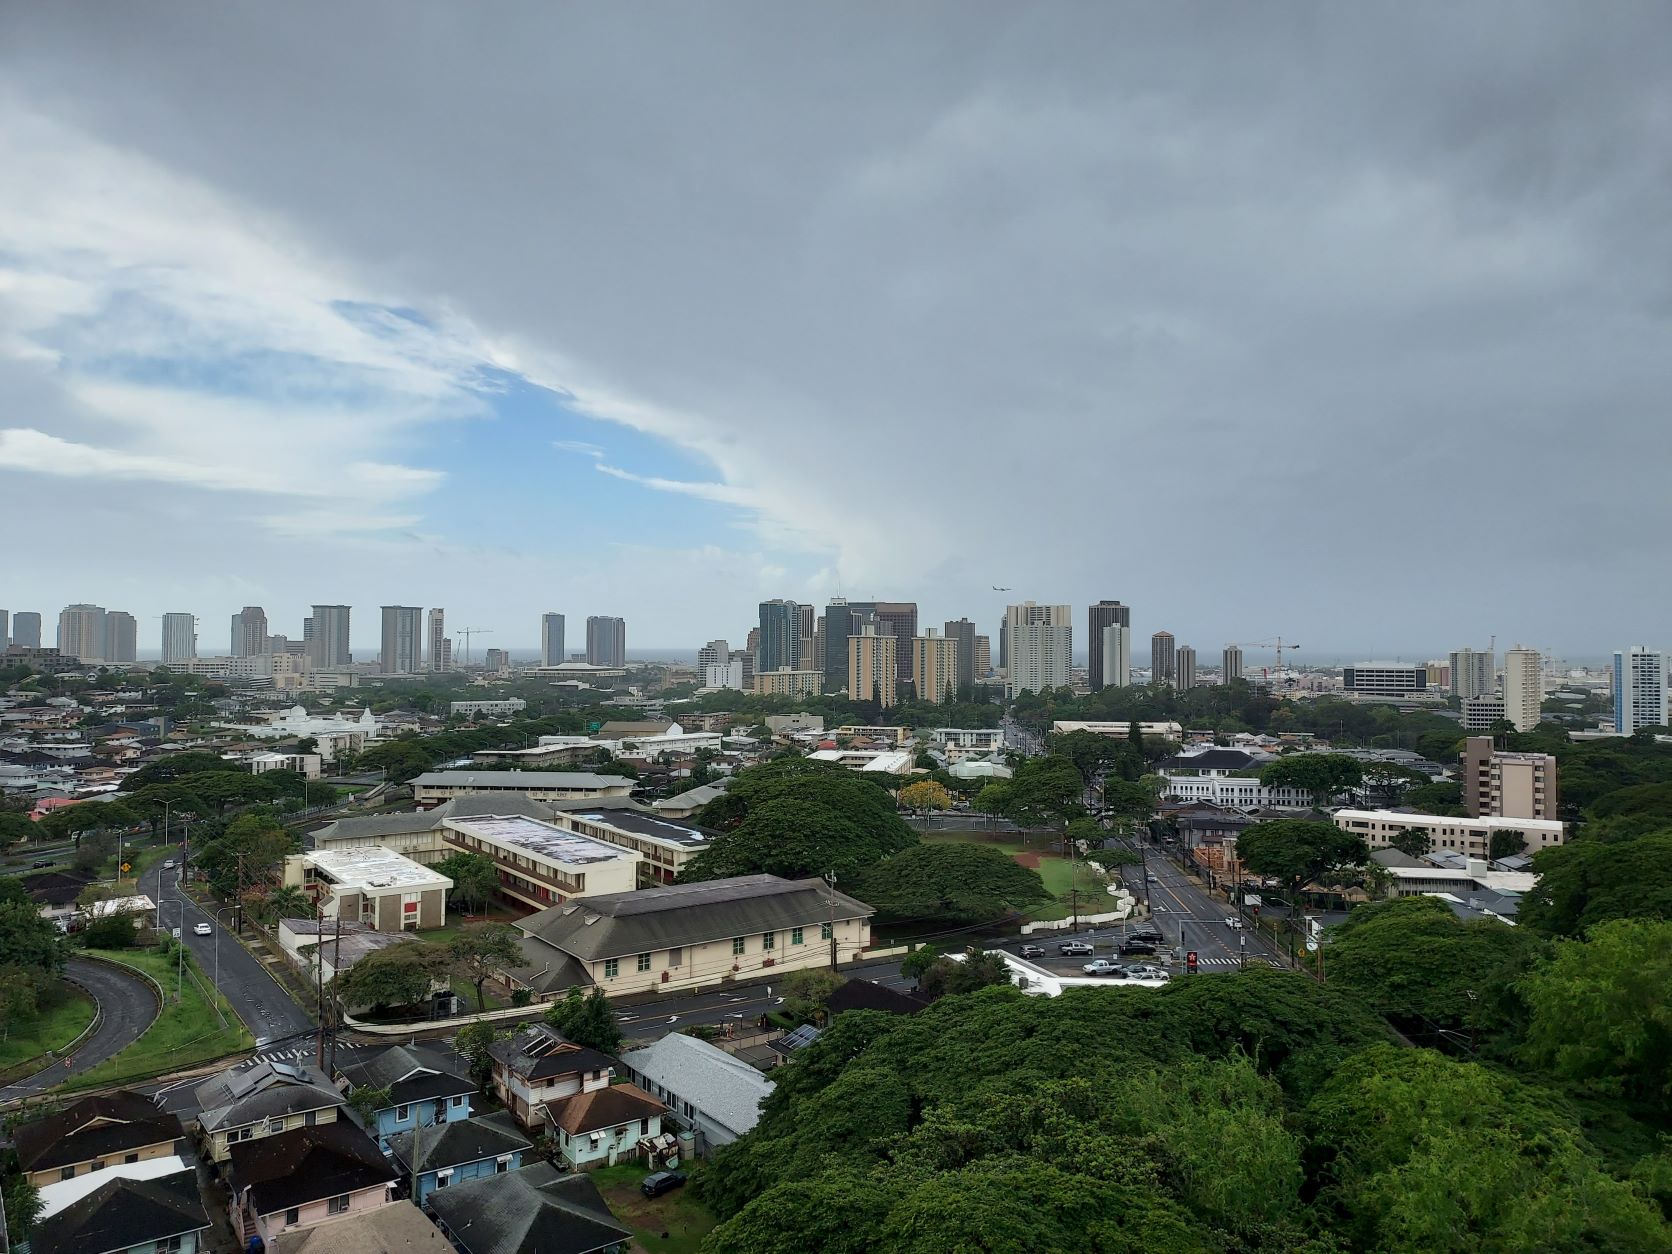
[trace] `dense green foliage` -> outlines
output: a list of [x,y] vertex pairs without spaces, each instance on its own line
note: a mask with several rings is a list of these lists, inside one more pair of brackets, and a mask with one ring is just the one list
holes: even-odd
[[499,872],[493,859],[481,854],[458,852],[449,855],[435,864],[435,870],[453,881],[450,897],[453,901],[470,909],[481,910],[499,886]]
[[1329,873],[1362,866],[1368,860],[1369,850],[1362,839],[1339,829],[1331,822],[1296,819],[1281,819],[1252,825],[1238,839],[1238,853],[1249,870],[1258,875],[1278,878],[1289,888],[1291,901],[1297,899],[1302,888]]
[[983,812],[1001,815],[1024,828],[1057,825],[1082,812],[1085,781],[1079,768],[1067,757],[1049,755],[1027,759],[1015,767],[1012,778],[993,781],[984,786],[974,803]]
[[1599,924],[1624,917],[1672,918],[1672,829],[1614,841],[1587,837],[1535,853],[1532,864],[1539,877],[1533,891],[1522,901],[1518,917],[1522,925],[1548,936],[1578,937]]
[[414,940],[370,953],[361,958],[332,982],[333,993],[343,1005],[351,1009],[375,1007],[401,1007],[416,1004],[428,996],[433,982],[446,974],[449,954],[441,947],[426,941]]
[[1051,899],[1038,872],[1017,863],[1008,853],[992,847],[956,842],[917,844],[863,870],[843,887],[877,909],[877,922],[933,920],[955,923],[997,920],[1012,912],[1022,912]]
[[1363,765],[1356,759],[1347,755],[1332,753],[1305,753],[1284,756],[1266,765],[1260,772],[1261,783],[1268,788],[1294,788],[1311,792],[1315,804],[1324,805],[1337,795],[1360,784],[1364,777]]
[[596,987],[584,995],[579,988],[571,988],[565,998],[550,1005],[545,1012],[545,1020],[571,1042],[610,1054],[616,1053],[621,1049],[624,1038],[607,998],[602,989]]

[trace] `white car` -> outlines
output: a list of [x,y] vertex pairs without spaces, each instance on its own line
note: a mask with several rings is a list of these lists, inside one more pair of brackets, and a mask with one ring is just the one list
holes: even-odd
[[1228,915],[1225,919],[1225,924],[1228,928],[1239,929],[1244,926],[1242,919],[1238,916],[1234,915]]
[[212,935],[212,926],[206,922],[201,922],[193,926],[193,933],[200,936]]
[[163,862],[163,869],[174,869],[176,865],[175,861],[172,858]]
[[1125,969],[1129,978],[1170,981],[1170,974],[1162,968],[1150,965],[1133,965]]

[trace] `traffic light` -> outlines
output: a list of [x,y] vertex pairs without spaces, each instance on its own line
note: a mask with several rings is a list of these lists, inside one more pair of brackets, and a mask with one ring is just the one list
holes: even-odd
[[1198,955],[1197,951],[1188,951],[1186,958],[1186,967],[1188,973],[1197,973],[1198,967]]

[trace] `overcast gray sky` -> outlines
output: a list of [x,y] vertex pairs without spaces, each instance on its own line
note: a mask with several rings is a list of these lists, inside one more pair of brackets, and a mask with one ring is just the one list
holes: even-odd
[[1127,600],[1140,635],[1164,627],[1203,650],[1282,633],[1323,651],[1408,656],[1498,637],[1578,655],[1666,637],[1672,374],[1672,9],[1657,4],[633,4],[14,4],[0,23],[0,502],[8,542],[0,606],[47,611],[84,598],[141,615],[198,611],[206,651],[224,649],[226,615],[251,601],[292,633],[310,601],[354,602],[357,643],[374,644],[377,603],[445,604],[452,624],[494,627],[485,643],[534,644],[539,611],[625,614],[631,645],[688,645],[745,630],[763,596],[916,598],[927,623],[968,613],[991,631],[1006,600],[1068,601]]

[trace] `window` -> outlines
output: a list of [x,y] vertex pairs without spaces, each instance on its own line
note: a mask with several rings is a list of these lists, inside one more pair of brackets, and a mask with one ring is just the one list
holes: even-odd
[[285,1120],[281,1117],[273,1118],[268,1121],[267,1130],[269,1134],[275,1134],[282,1133],[285,1129]]
[[744,938],[739,937],[732,940],[732,952],[733,956],[744,955],[746,947],[746,942]]
[[396,1106],[395,1111],[395,1117],[397,1121],[404,1121],[410,1116],[410,1106],[407,1104],[401,1104]]
[[651,955],[647,953],[638,954],[636,961],[636,970],[639,972],[648,972],[651,968]]
[[348,1195],[339,1195],[329,1199],[327,1205],[327,1214],[334,1215],[345,1213],[349,1209],[350,1199]]
[[184,1248],[185,1234],[179,1234],[162,1239],[155,1243],[154,1248],[157,1254],[181,1254]]
[[90,1163],[90,1171],[97,1171],[101,1170],[107,1165],[105,1160],[95,1159]]
[[617,977],[619,973],[619,960],[614,958],[605,959],[604,968],[604,975],[606,979],[612,979]]
[[75,1165],[70,1165],[60,1169],[60,1180],[70,1180],[75,1178],[77,1169]]
[[791,929],[791,945],[800,945],[804,943],[804,929],[798,926]]
[[451,1097],[451,1105],[456,1108],[464,1106],[465,1099],[463,1095],[455,1095]]
[[139,1161],[139,1155],[136,1153],[131,1153],[124,1156],[124,1164],[131,1164]]
[[668,954],[668,961],[667,965],[671,968],[676,968],[682,965],[682,947],[669,947]]
[[496,1174],[505,1174],[509,1169],[509,1156],[501,1156],[496,1160],[495,1171]]
[[445,1169],[437,1172],[434,1187],[439,1190],[445,1188],[450,1184],[452,1173],[452,1169]]
[[775,947],[775,933],[770,932],[762,934],[762,949],[765,951],[772,951]]
[[643,1118],[640,1122],[640,1136],[649,1135],[649,1118]]
[[829,923],[824,923],[820,925],[820,936],[821,940],[828,941],[832,938],[832,925]]
[[299,1208],[291,1208],[286,1210],[285,1214],[284,1221],[287,1226],[295,1225],[299,1223]]

